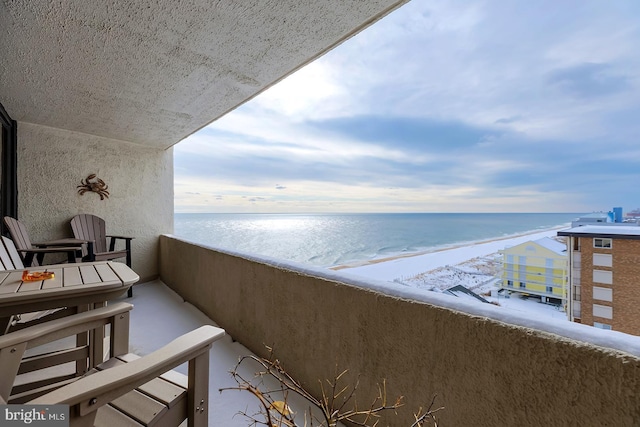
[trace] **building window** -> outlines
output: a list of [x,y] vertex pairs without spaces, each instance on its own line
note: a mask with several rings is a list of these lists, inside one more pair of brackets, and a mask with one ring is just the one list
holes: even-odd
[[507,276],[509,279],[513,279],[514,277],[514,268],[513,264],[510,263],[505,265],[505,269]]
[[592,325],[596,328],[607,330],[612,330],[612,329],[611,325],[603,323],[598,322],[594,322],[594,325]]
[[576,300],[573,304],[573,314],[574,318],[580,319],[581,317],[581,302],[577,301]]
[[507,280],[507,286],[512,287],[513,287],[513,281],[511,280]]
[[613,281],[612,277],[613,273],[612,271],[596,270],[594,268],[593,273],[593,283],[611,284],[614,282]]
[[519,287],[522,288],[526,288],[526,286],[525,282],[519,282]]
[[612,246],[612,239],[608,238],[594,238],[593,240],[595,249],[596,248],[605,248],[610,249]]
[[612,307],[608,306],[605,306],[597,304],[593,304],[593,316],[595,317],[599,317],[608,319],[612,319],[613,315],[613,311]]
[[518,259],[518,266],[519,274],[522,275],[526,274],[527,264],[527,257],[525,256],[519,256]]
[[593,265],[595,266],[599,266],[612,267],[612,254],[594,253],[593,256]]
[[595,287],[594,285],[593,290],[593,299],[604,301],[612,302],[612,296],[613,290],[609,288]]
[[547,293],[553,293],[553,287],[551,286],[546,286],[546,289]]

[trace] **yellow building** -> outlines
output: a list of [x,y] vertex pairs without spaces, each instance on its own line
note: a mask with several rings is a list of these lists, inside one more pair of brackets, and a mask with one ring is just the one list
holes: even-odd
[[563,305],[566,299],[567,262],[566,245],[547,237],[523,243],[503,250],[503,269],[501,287],[513,291],[540,296],[543,302],[547,302],[550,298],[562,301]]

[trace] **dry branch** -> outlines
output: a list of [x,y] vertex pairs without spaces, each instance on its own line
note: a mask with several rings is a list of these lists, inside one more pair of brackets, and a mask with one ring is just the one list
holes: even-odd
[[[317,399],[288,374],[277,359],[273,357],[273,353],[269,347],[270,358],[263,358],[251,355],[241,357],[235,367],[230,373],[237,383],[237,387],[224,388],[219,390],[244,390],[254,395],[259,403],[259,411],[251,416],[245,411],[238,412],[249,420],[251,426],[263,425],[269,427],[336,427],[342,420],[356,426],[369,427],[377,427],[382,413],[392,412],[397,414],[397,410],[403,406],[403,396],[398,397],[392,404],[387,402],[386,380],[378,388],[378,394],[370,405],[360,408],[356,396],[359,384],[357,379],[354,385],[342,384],[348,369],[338,373],[338,368],[332,380],[320,381],[322,399]],[[415,421],[410,427],[425,427],[432,424],[437,427],[435,413],[443,408],[432,409],[435,402],[435,395],[425,413],[421,407],[414,415]],[[289,406],[289,397],[291,393],[298,395],[312,406],[301,414],[303,424],[297,424],[296,415]],[[239,372],[240,366],[249,362],[256,363],[259,369],[251,379],[244,378]],[[268,378],[274,379],[278,385],[273,389],[266,386]]]

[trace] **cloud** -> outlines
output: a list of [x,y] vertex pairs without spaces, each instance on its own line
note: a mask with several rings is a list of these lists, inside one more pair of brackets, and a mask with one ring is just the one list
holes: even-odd
[[516,116],[501,118],[495,121],[494,123],[499,124],[510,124],[518,121],[522,119],[522,116],[516,115]]
[[636,171],[640,169],[640,151],[637,147],[640,107],[640,3],[622,0],[614,6],[596,1],[548,3],[541,0],[526,2],[439,0],[427,2],[411,2],[236,110],[174,147],[176,209],[228,211],[364,211],[487,211],[492,209],[515,211],[591,211],[617,205],[640,205]]
[[548,78],[548,82],[552,85],[569,94],[581,98],[587,98],[603,96],[614,94],[629,88],[627,77],[611,74],[611,67],[606,64],[587,63],[571,67],[552,71]]

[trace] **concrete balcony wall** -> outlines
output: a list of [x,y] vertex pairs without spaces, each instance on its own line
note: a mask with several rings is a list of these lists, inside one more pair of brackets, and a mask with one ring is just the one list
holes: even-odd
[[[18,165],[19,219],[24,222],[33,241],[39,241],[72,236],[69,220],[76,214],[87,213],[98,215],[107,221],[107,234],[132,236],[136,238],[132,243],[133,267],[143,281],[158,275],[158,235],[173,232],[173,150],[152,149],[133,144],[55,128],[18,122]],[[110,194],[108,199],[102,200],[94,193],[78,194],[76,186],[92,172],[107,183]]]
[[[351,381],[360,373],[359,403],[367,406],[377,391],[377,384],[385,378],[389,397],[404,395],[406,404],[399,417],[385,418],[380,425],[409,426],[413,421],[411,412],[431,401],[434,394],[438,394],[436,404],[446,407],[439,415],[440,426],[634,425],[640,418],[640,357],[640,339],[567,322],[548,324],[539,319],[506,315],[504,309],[490,305],[459,302],[453,297],[428,292],[422,293],[391,284],[388,293],[380,282],[365,283],[353,276],[240,254],[228,253],[187,242],[171,236],[160,236],[160,268],[162,280],[188,301],[212,318],[234,338],[258,354],[266,355],[265,345],[272,346],[288,372],[319,396],[319,380],[332,377],[337,369],[349,369]],[[606,344],[618,348],[629,348],[629,353],[595,345]],[[585,336],[591,343],[577,341],[578,336]],[[416,300],[402,298],[413,295]]]

